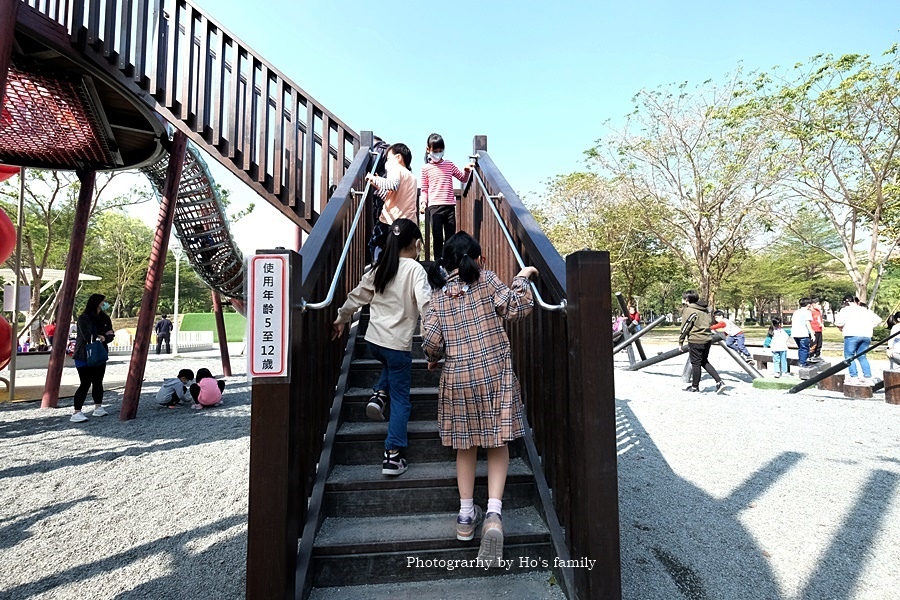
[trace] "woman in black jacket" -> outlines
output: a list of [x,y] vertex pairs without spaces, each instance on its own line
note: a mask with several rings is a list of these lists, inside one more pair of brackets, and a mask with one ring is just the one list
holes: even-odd
[[93,416],[104,416],[108,414],[102,405],[103,393],[103,382],[106,366],[105,362],[97,365],[89,366],[87,362],[86,346],[95,341],[101,342],[106,346],[113,340],[114,334],[110,318],[102,311],[110,306],[105,301],[105,296],[101,294],[92,294],[89,298],[82,313],[77,319],[77,330],[74,353],[73,357],[80,381],[80,385],[74,396],[74,413],[69,421],[78,423],[87,421],[88,417],[82,412],[88,389],[92,388],[92,396],[94,403]]

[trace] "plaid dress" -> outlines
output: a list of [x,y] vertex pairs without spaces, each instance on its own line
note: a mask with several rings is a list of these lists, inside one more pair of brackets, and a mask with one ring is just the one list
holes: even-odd
[[509,341],[500,319],[514,321],[524,318],[532,311],[534,304],[527,278],[515,277],[510,289],[494,273],[483,269],[477,282],[467,285],[459,279],[457,271],[452,272],[445,287],[441,291],[435,290],[430,307],[423,321],[423,349],[428,360],[432,362],[445,358],[439,389],[438,421],[442,445],[464,450],[475,445],[486,448],[498,447],[525,434],[520,387],[512,366]]

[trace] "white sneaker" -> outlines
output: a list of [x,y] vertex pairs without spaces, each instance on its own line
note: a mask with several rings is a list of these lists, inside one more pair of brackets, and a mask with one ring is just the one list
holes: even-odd
[[74,413],[70,418],[70,422],[78,423],[85,422],[89,420],[87,416],[83,413],[79,411]]
[[94,415],[92,416],[104,416],[108,415],[108,413],[104,408],[102,405],[96,405],[94,410],[92,414]]

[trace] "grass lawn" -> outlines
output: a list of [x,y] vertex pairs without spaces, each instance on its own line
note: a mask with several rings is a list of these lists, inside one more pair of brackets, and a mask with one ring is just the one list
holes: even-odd
[[[218,343],[218,335],[214,313],[188,313],[181,316],[181,331],[212,331],[214,335],[214,342]],[[246,318],[237,313],[223,313],[227,337],[227,342],[241,342],[244,338],[246,334]]]

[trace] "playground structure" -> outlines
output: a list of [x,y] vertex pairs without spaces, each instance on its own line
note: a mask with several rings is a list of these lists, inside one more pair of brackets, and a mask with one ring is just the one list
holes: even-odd
[[[173,226],[200,269],[218,280],[216,290],[236,294],[238,255],[218,217],[200,210],[211,207],[211,185],[194,179],[197,191],[184,185],[194,171],[188,142],[226,167],[297,226],[308,235],[299,253],[282,249],[290,265],[289,376],[253,380],[247,570],[247,598],[304,598],[314,580],[315,565],[298,576],[298,542],[305,523],[304,544],[310,544],[328,507],[322,491],[330,462],[340,417],[331,411],[336,389],[345,389],[349,356],[329,340],[336,306],[319,300],[348,292],[362,273],[372,221],[371,192],[364,179],[374,141],[370,132],[356,133],[283,74],[188,0],[88,0],[81,2],[0,0],[0,164],[76,171],[81,183],[57,317],[71,317],[96,171],[138,168],[151,172],[160,197],[160,211],[120,418],[135,418],[163,267]],[[592,570],[561,567],[554,572],[571,598],[621,598],[615,426],[608,253],[582,251],[562,260],[490,157],[485,136],[475,136],[476,179],[458,209],[458,224],[491,250],[491,269],[509,280],[522,264],[533,264],[540,272],[536,314],[509,330],[515,368],[519,371],[531,434],[524,448],[535,505],[544,517],[555,556],[597,560]],[[56,406],[63,347],[53,347],[42,406]],[[196,211],[178,221],[178,199],[193,191]],[[374,481],[358,497],[399,492]],[[422,481],[423,494],[436,489]]]

